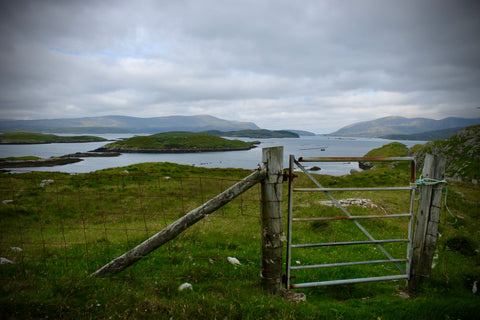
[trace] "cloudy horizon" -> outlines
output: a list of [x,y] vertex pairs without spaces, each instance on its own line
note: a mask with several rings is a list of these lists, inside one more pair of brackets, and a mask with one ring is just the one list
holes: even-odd
[[421,0],[391,1],[374,0],[352,1],[239,1],[231,2],[216,0],[190,1],[17,1],[1,1],[0,119],[49,119],[120,115],[142,117],[206,114],[229,120],[252,122],[266,129],[295,129],[323,133],[333,132],[346,125],[388,116],[420,117],[438,120],[449,117],[480,118],[480,3],[476,1]]

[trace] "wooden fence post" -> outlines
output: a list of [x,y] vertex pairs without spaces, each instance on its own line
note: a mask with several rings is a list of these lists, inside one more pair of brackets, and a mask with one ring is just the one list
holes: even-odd
[[262,198],[261,215],[261,250],[262,272],[261,270],[262,284],[264,290],[274,294],[278,293],[281,289],[282,275],[282,264],[283,242],[286,241],[282,225],[282,209],[281,205],[282,201],[283,165],[283,147],[262,148],[262,160],[266,168],[267,175],[261,184],[261,194]]
[[[424,279],[430,276],[432,261],[436,247],[441,206],[443,183],[428,185],[422,185],[420,191],[420,200],[418,205],[417,222],[412,245],[412,249],[410,275],[407,285],[410,290],[416,290]],[[422,176],[425,179],[434,179],[440,181],[444,179],[445,167],[445,161],[443,156],[427,154],[425,158]]]

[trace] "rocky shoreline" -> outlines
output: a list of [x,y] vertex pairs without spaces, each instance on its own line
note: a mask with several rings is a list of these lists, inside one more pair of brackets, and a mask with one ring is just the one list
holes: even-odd
[[79,162],[84,159],[78,158],[48,158],[50,159],[27,160],[23,160],[1,161],[0,164],[0,168],[12,168],[33,167],[48,167],[52,166],[63,165]]

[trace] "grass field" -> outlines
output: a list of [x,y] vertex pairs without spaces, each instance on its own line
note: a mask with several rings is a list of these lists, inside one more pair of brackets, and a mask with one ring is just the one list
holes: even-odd
[[[199,168],[168,163],[145,163],[79,175],[45,172],[0,175],[0,256],[16,263],[0,265],[0,318],[5,319],[57,318],[78,319],[386,319],[479,319],[480,296],[472,294],[473,282],[480,280],[479,185],[455,182],[448,185],[448,207],[458,217],[456,222],[443,208],[440,224],[440,239],[432,275],[417,293],[405,295],[405,280],[300,289],[294,291],[306,293],[307,301],[296,303],[263,293],[260,284],[260,190],[257,186],[187,230],[174,240],[114,277],[105,279],[89,278],[90,274],[109,261],[140,243],[183,215],[249,174],[248,170]],[[331,222],[300,222],[294,231],[294,242],[366,240],[351,221]],[[324,186],[354,186],[404,185],[410,172],[404,168],[382,168],[340,177],[317,176]],[[292,252],[292,260],[301,264],[365,260],[382,256],[373,245]],[[390,265],[379,265],[296,272],[294,282],[382,275],[397,271]],[[408,193],[389,192],[375,193],[344,192],[334,195],[338,198],[369,198],[378,206],[373,213],[399,213],[408,209]],[[294,214],[300,216],[339,215],[336,209],[319,205],[317,201],[327,199],[317,194],[299,193],[294,200]],[[406,231],[407,219],[383,219],[361,223],[377,238],[402,237]],[[396,257],[405,258],[405,245],[392,245],[387,248]],[[294,180],[296,186],[313,186],[303,174]],[[372,212],[360,207],[348,207],[356,216]],[[185,282],[192,283],[193,290],[178,291],[178,287]],[[243,265],[235,266],[226,261],[229,256],[238,258]],[[283,210],[286,218],[287,200],[287,184],[285,182]]]

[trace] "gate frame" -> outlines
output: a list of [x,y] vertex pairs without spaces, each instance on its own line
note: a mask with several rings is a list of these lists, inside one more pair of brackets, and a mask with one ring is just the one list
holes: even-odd
[[[297,161],[293,155],[290,155],[289,164],[289,172],[288,219],[286,269],[286,289],[328,285],[355,283],[389,280],[410,279],[412,239],[416,184],[415,183],[415,169],[416,167],[415,158],[411,157],[300,157]],[[293,191],[310,192],[324,192],[332,200],[334,204],[344,212],[346,216],[336,217],[328,217],[329,220],[352,220],[371,241],[350,242],[300,245],[295,245],[296,248],[307,247],[365,244],[369,243],[377,245],[380,249],[388,258],[388,260],[378,260],[314,265],[298,266],[291,266],[292,230]],[[381,216],[386,218],[401,217],[409,217],[408,235],[408,239],[375,240],[360,224],[356,219],[364,219],[366,216],[352,216],[328,191],[382,191],[384,190],[410,190],[410,212],[407,214],[398,214]],[[324,188],[299,162],[343,162],[345,161],[374,161],[387,162],[410,161],[411,171],[410,185],[407,187],[393,187],[341,188]],[[290,282],[291,278],[290,271],[296,269],[301,269],[344,266],[351,265],[382,263],[394,262],[403,274],[398,275],[364,278],[335,280],[294,284]],[[381,243],[390,242],[400,242],[398,241],[408,242],[407,247],[407,255],[406,259],[394,259],[381,245]],[[319,188],[293,188],[294,168],[295,163]],[[397,262],[406,262],[406,270],[404,270]],[[380,218],[377,214],[366,218]],[[326,220],[328,219],[314,218],[311,220]],[[298,221],[305,220],[300,217]]]

